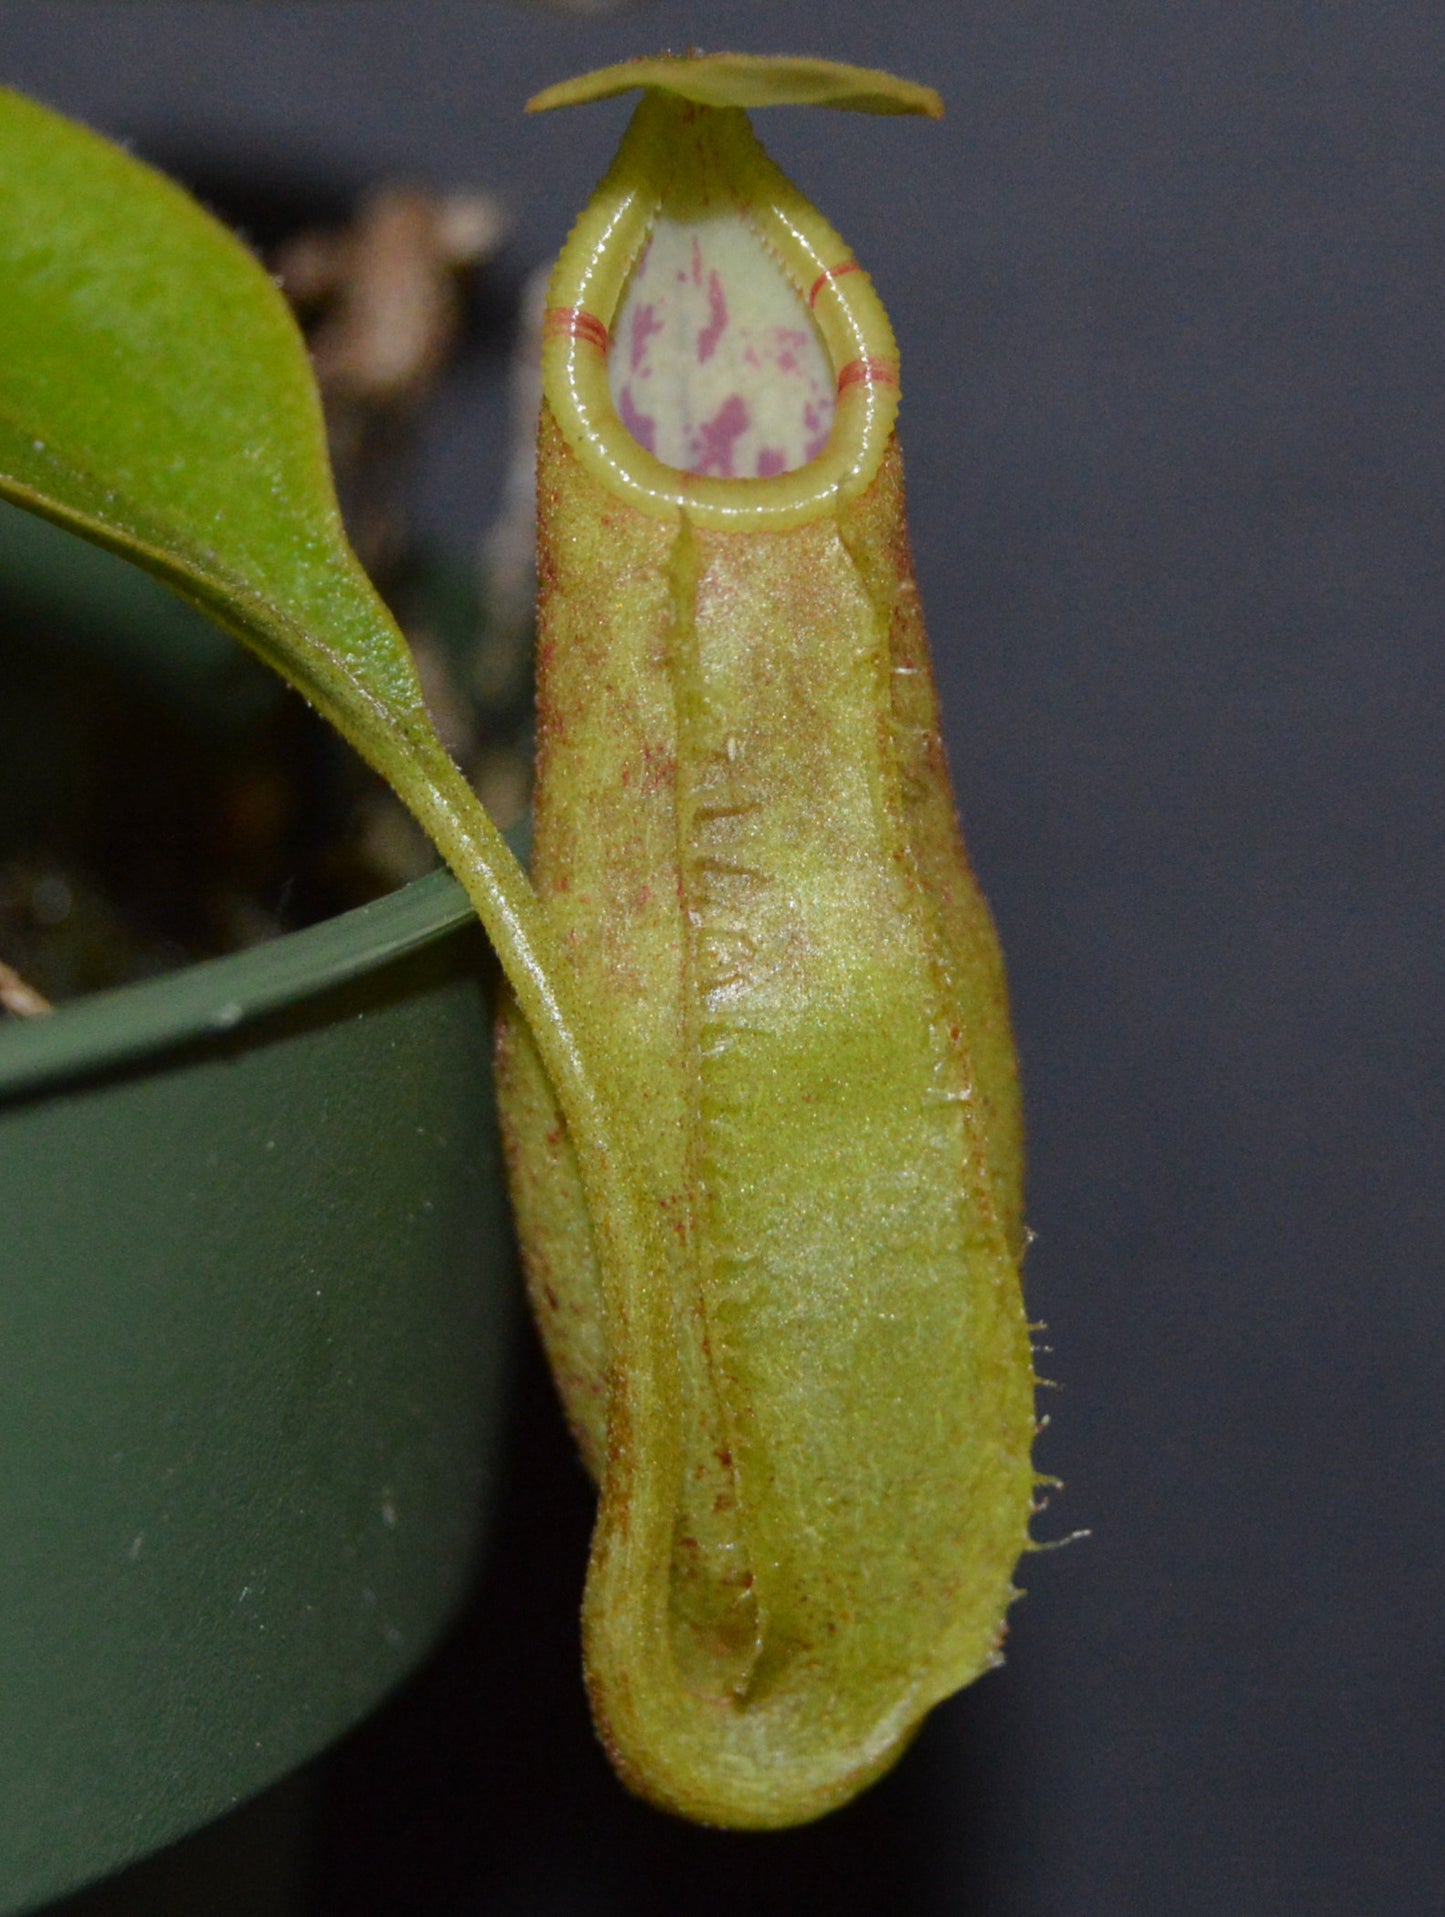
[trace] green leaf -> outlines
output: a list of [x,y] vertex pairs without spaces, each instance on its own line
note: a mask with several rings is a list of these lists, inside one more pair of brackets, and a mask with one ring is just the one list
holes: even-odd
[[100,138],[12,92],[0,99],[0,492],[135,560],[213,614],[301,689],[375,758],[387,730],[424,744],[422,699],[406,648],[346,543],[333,495],[319,404],[300,337],[277,289],[239,243],[175,186]]

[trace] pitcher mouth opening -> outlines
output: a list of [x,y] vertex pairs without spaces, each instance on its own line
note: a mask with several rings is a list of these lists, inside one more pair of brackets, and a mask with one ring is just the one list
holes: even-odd
[[890,438],[899,397],[897,351],[889,323],[865,272],[835,231],[766,157],[740,108],[711,108],[650,91],[639,105],[612,168],[570,237],[553,277],[544,324],[543,391],[571,449],[608,489],[655,516],[715,527],[784,529],[835,509],[871,483]]

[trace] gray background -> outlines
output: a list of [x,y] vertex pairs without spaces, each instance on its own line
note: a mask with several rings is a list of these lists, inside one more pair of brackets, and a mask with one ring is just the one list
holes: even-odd
[[[966,829],[1009,950],[1032,1133],[1030,1305],[1049,1324],[1058,1380],[1041,1461],[1069,1481],[1043,1531],[1092,1526],[1092,1540],[1029,1563],[1006,1669],[941,1711],[895,1777],[859,1806],[796,1838],[739,1839],[684,1831],[619,1797],[586,1733],[573,1645],[587,1502],[533,1364],[522,1402],[511,1508],[477,1613],[436,1669],[332,1765],[319,1907],[465,1912],[836,1911],[1095,1917],[1434,1912],[1442,1907],[1440,1035],[1442,337],[1445,17],[1437,3],[1035,4],[659,4],[605,23],[422,0],[263,6],[11,0],[0,7],[0,76],[155,152],[186,144],[360,180],[397,172],[503,188],[518,221],[513,272],[552,253],[616,144],[624,105],[525,122],[522,99],[552,78],[664,44],[829,52],[933,81],[948,99],[943,126],[787,112],[761,119],[768,146],[857,247],[889,306],[903,349],[911,517]],[[495,496],[498,357],[474,364],[430,447],[425,520],[457,542],[473,538]]]

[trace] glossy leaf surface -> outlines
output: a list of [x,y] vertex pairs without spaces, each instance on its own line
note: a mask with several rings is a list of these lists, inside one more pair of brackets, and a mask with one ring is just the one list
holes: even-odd
[[408,653],[346,543],[333,497],[319,405],[299,334],[276,288],[240,244],[171,183],[83,129],[8,91],[0,99],[0,486],[9,497],[129,556],[219,617],[322,707],[343,706],[354,730],[420,729],[420,697]]

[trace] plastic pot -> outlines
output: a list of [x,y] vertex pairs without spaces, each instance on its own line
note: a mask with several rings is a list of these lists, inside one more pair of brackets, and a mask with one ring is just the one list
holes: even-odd
[[367,1712],[432,1646],[463,1594],[485,1522],[514,1295],[488,1073],[493,968],[460,888],[439,874],[364,909],[249,952],[83,1001],[44,1020],[0,1027],[0,1732],[0,1913],[30,1908],[170,1843],[285,1776]]

